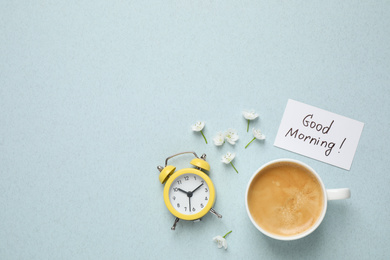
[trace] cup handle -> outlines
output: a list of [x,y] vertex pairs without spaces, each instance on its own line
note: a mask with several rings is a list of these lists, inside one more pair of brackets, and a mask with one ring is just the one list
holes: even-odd
[[327,195],[327,199],[330,200],[336,200],[347,199],[351,197],[351,192],[349,188],[342,188],[340,189],[327,189],[326,191]]

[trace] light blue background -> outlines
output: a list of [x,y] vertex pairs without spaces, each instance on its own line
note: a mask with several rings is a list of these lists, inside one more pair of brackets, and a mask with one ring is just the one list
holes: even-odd
[[[390,47],[390,1],[185,1],[0,1],[0,259],[196,259],[386,259],[390,256],[389,189]],[[245,212],[244,195],[248,179],[264,162],[281,157],[296,158],[318,170],[327,188],[350,187],[352,192],[351,200],[330,202],[324,221],[314,233],[298,241],[280,242],[265,237],[252,226]],[[345,170],[274,147],[273,143],[288,97],[302,102],[364,122],[364,128],[351,170]],[[175,232],[170,230],[174,218],[165,207],[156,167],[170,155],[188,150],[207,154],[211,167],[210,175],[217,189],[217,200],[214,208],[224,216],[221,220],[209,214],[199,223],[180,221]],[[246,132],[246,123],[240,111],[254,108],[261,116],[250,125],[262,129],[267,138],[264,143],[257,141],[244,150],[253,135]],[[212,144],[213,135],[230,127],[238,130],[240,138],[235,147],[227,144],[219,148]],[[200,135],[191,131],[190,126],[198,120],[206,121],[205,134],[210,143],[206,145]],[[227,238],[229,247],[226,251],[217,249],[212,237],[234,230]],[[237,154],[234,162],[239,174],[219,160],[228,150]],[[171,161],[178,167],[187,166],[191,156],[184,156]]]

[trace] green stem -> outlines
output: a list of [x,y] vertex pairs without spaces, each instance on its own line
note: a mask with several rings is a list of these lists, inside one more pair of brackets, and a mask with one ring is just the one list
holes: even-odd
[[233,231],[230,231],[224,235],[223,238],[224,238]]
[[247,122],[248,120],[247,127],[247,133],[249,130],[249,126],[250,120],[248,118]]
[[203,131],[200,131],[206,143],[207,145],[207,140],[203,133]]
[[237,174],[238,172],[237,170],[231,161],[230,163],[236,172]]
[[253,138],[245,147],[245,150],[249,145],[249,144],[255,140],[257,138]]

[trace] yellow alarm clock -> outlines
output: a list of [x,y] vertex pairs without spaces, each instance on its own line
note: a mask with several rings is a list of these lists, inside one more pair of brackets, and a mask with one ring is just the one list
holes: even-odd
[[[211,212],[219,218],[223,217],[212,208],[215,201],[215,188],[209,176],[201,170],[210,171],[210,166],[206,160],[206,155],[204,154],[199,158],[195,152],[183,152],[168,157],[165,162],[165,167],[157,166],[157,168],[160,172],[159,179],[162,184],[165,184],[163,193],[164,201],[168,209],[176,218],[171,229],[175,230],[177,222],[181,219],[191,221],[198,221],[209,212]],[[167,164],[168,160],[176,156],[191,153],[197,158],[192,159],[190,163],[196,168],[186,168],[175,171],[176,167]]]

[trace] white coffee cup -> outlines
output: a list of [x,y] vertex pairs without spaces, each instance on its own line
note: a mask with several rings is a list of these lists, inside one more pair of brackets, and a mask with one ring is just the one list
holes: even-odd
[[[292,159],[278,159],[269,162],[260,167],[253,175],[249,181],[246,191],[245,200],[246,207],[247,213],[251,221],[256,228],[264,234],[269,237],[279,240],[294,240],[302,238],[312,233],[321,223],[326,213],[328,200],[334,200],[347,199],[351,197],[351,193],[349,188],[333,189],[326,189],[320,177],[316,171],[306,164],[296,160]],[[315,176],[319,183],[321,187],[323,196],[322,210],[320,215],[312,226],[308,229],[300,233],[294,235],[288,236],[284,236],[276,234],[271,233],[266,230],[259,225],[254,219],[251,214],[248,204],[248,194],[250,190],[251,185],[256,176],[262,173],[263,168],[282,162],[288,162],[297,164],[307,169]]]

